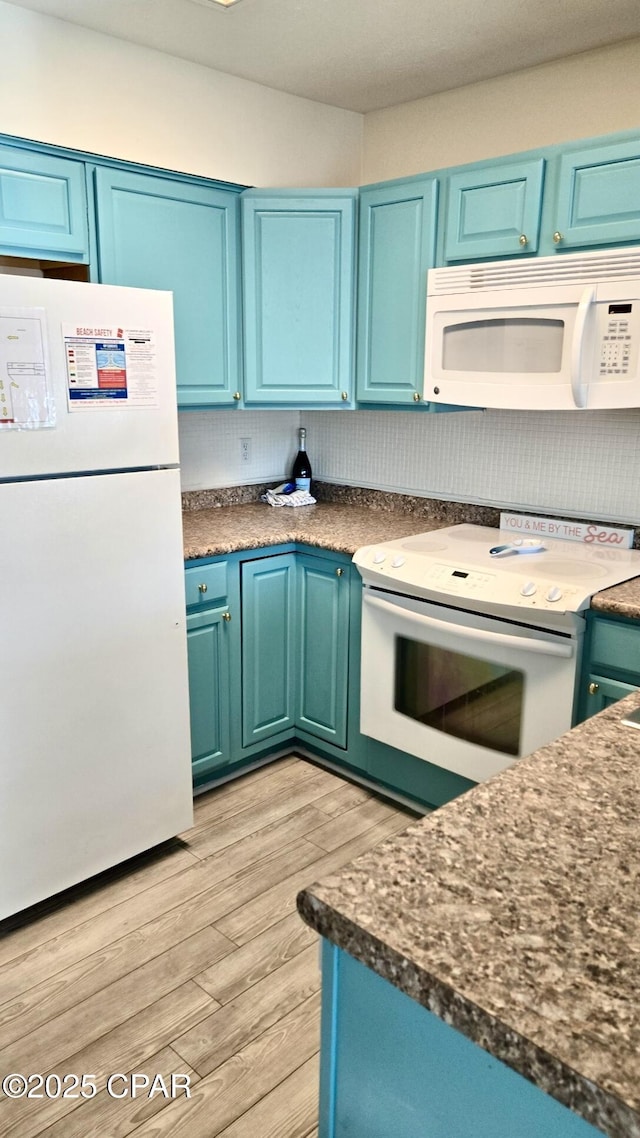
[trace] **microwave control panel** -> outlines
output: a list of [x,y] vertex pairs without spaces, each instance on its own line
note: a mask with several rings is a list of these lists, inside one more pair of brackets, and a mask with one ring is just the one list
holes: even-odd
[[637,368],[639,326],[640,320],[640,302],[604,304],[600,348],[599,375],[603,377],[635,377]]

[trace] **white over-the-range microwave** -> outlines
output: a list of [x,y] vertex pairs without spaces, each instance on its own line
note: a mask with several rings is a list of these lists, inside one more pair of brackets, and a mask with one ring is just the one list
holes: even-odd
[[491,408],[548,410],[640,407],[640,246],[606,251],[512,261],[496,261],[433,269],[428,274],[424,399],[428,401],[460,406]]

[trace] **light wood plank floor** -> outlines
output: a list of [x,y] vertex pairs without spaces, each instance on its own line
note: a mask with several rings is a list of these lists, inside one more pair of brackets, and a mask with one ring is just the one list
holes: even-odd
[[[0,924],[0,1078],[11,1073],[53,1075],[45,1088],[30,1084],[39,1097],[11,1099],[0,1093],[1,1138],[126,1138],[317,1138],[317,1106],[320,980],[317,939],[294,910],[297,890],[335,871],[414,819],[411,813],[293,754],[195,799],[195,827],[174,841]],[[189,1075],[191,1096],[165,1097],[161,1082],[151,1098],[141,1079],[137,1097],[108,1095],[107,1076],[120,1073],[112,1088],[119,1095],[131,1088],[131,1075],[161,1076],[169,1092],[171,1075]],[[94,1075],[98,1090],[94,1097],[57,1097],[57,1075]],[[63,1087],[78,1094],[68,1079]]]

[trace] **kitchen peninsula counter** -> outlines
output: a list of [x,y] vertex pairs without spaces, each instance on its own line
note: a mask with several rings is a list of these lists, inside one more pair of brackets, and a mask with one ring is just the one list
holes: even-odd
[[300,893],[297,904],[305,921],[330,941],[612,1138],[640,1137],[640,771],[640,731],[621,724],[622,715],[640,706],[638,691],[390,839],[331,878]]

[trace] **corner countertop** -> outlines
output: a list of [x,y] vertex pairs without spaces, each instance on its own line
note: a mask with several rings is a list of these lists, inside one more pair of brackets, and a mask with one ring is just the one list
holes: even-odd
[[299,911],[312,927],[612,1138],[639,1138],[640,1127],[640,731],[620,724],[623,713],[640,706],[638,691],[386,841],[338,873],[298,895]]
[[[406,512],[374,509],[369,505],[350,504],[322,501],[313,506],[275,508],[259,502],[183,511],[184,559],[189,560],[217,556],[238,551],[296,542],[351,555],[362,546],[420,533],[463,522],[498,526],[499,512],[491,508],[457,503],[424,502],[429,512]],[[640,577],[596,594],[592,601],[592,608],[598,611],[640,620]]]

